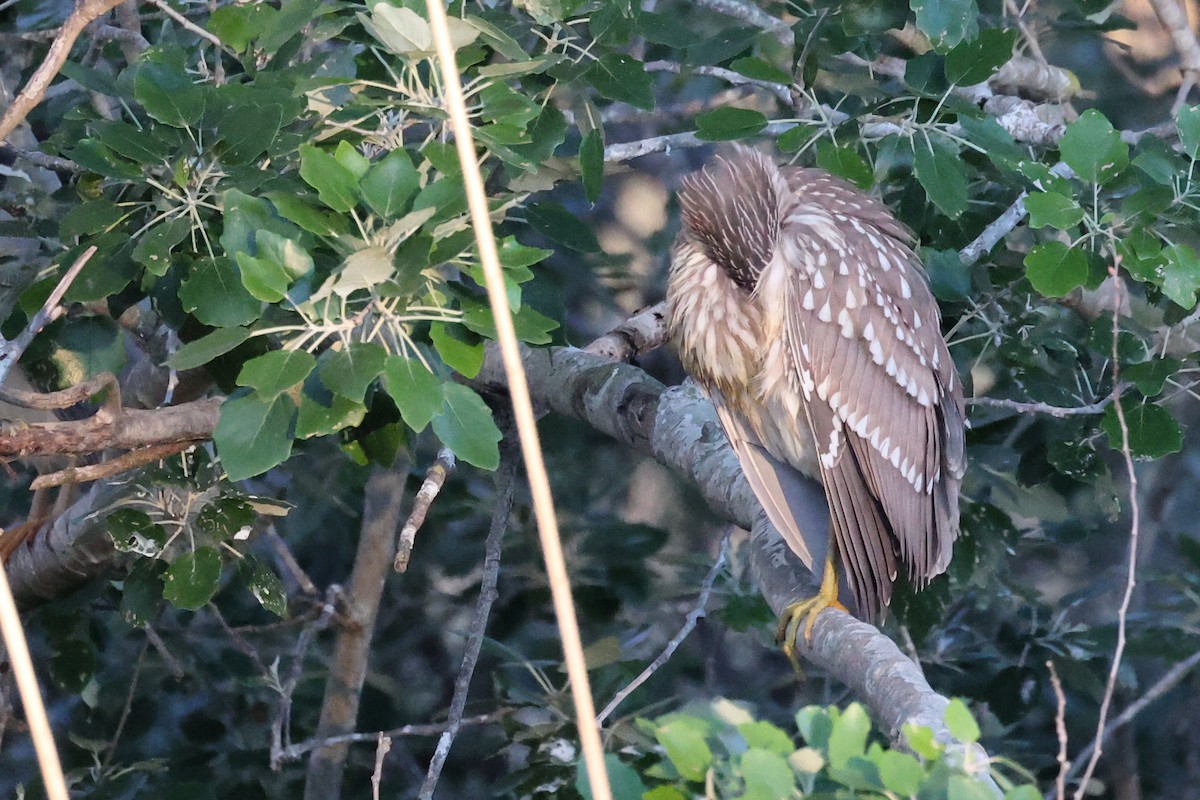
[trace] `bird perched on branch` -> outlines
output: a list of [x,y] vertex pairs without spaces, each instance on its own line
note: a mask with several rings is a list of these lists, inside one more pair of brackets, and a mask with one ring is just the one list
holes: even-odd
[[[824,567],[819,594],[785,609],[778,633],[790,658],[801,626],[809,637],[818,612],[838,603],[839,563],[859,616],[872,620],[889,603],[899,568],[919,587],[946,569],[959,527],[959,489],[964,470],[964,405],[961,385],[941,333],[939,312],[909,233],[884,204],[822,170],[779,166],[758,151],[739,147],[684,180],[679,194],[683,225],[674,247],[668,290],[668,325],[686,370],[707,390],[754,493],[789,546],[814,573]],[[811,493],[797,473],[822,482],[830,518],[814,518]]]

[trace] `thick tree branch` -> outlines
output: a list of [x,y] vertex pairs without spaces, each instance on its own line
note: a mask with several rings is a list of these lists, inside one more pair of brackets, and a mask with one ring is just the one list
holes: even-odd
[[[818,584],[795,558],[765,518],[720,427],[712,405],[692,386],[666,388],[636,367],[609,362],[580,350],[570,348],[524,349],[525,368],[533,398],[554,411],[581,419],[633,449],[651,456],[694,483],[718,515],[753,531],[751,559],[764,597],[777,613],[794,600],[814,594]],[[928,726],[953,749],[955,745],[945,726],[943,716],[948,700],[931,689],[920,669],[877,629],[843,613],[831,612],[818,616],[811,643],[801,643],[801,654],[846,684],[869,706],[891,736],[898,735],[906,721]],[[477,381],[494,389],[503,389],[504,377],[495,353],[489,350]],[[807,524],[829,524],[822,488],[811,481],[813,513]],[[984,765],[987,758],[978,749],[965,763]]]
[[[366,485],[362,528],[356,557],[344,597],[349,619],[338,634],[330,667],[316,739],[325,739],[354,731],[381,596],[393,557],[396,530],[401,523],[401,507],[407,470],[401,465],[371,475]],[[310,800],[337,800],[341,795],[342,778],[348,747],[345,743],[318,749],[310,760],[305,788],[305,799]]]

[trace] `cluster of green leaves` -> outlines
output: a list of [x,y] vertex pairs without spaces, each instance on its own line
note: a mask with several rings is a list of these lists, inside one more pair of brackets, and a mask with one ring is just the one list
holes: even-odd
[[[685,800],[702,792],[706,797],[745,800],[783,800],[794,797],[879,798],[921,798],[931,800],[993,800],[997,797],[987,765],[962,763],[963,753],[979,739],[979,728],[963,701],[954,699],[944,712],[947,729],[959,745],[953,757],[926,727],[908,725],[903,732],[904,749],[881,744],[863,707],[854,702],[844,708],[808,706],[795,713],[795,724],[804,744],[796,746],[793,734],[770,722],[757,719],[744,707],[726,700],[717,701],[637,723],[644,738],[642,748],[628,747],[622,753],[645,748],[632,763],[613,754],[607,760],[616,800]],[[1006,786],[1004,800],[1036,800],[1042,796],[1033,784],[1014,785],[997,772],[994,777]],[[585,798],[591,798],[581,762],[576,787]]]

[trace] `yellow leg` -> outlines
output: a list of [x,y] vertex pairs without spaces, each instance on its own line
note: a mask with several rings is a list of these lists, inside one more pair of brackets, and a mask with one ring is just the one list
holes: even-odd
[[838,601],[838,580],[833,561],[835,554],[831,553],[825,564],[822,582],[816,596],[790,604],[781,614],[776,636],[777,641],[797,671],[801,673],[797,651],[797,644],[802,623],[805,641],[811,641],[813,627],[818,614],[827,608],[833,608],[848,613],[846,607]]

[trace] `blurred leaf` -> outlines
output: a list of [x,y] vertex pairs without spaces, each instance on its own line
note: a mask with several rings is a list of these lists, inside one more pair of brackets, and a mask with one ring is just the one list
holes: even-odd
[[1175,120],[1184,152],[1192,159],[1200,158],[1200,106],[1186,106],[1181,108]]
[[656,739],[666,752],[667,756],[678,771],[686,780],[695,782],[702,781],[713,759],[713,755],[706,741],[707,724],[699,718],[681,714],[674,714],[660,719],[653,732]]
[[648,111],[654,109],[654,99],[651,89],[652,78],[645,72],[642,62],[630,56],[619,53],[607,53],[595,61],[585,74],[584,79],[604,96],[610,99],[625,102],[638,108]]
[[948,800],[995,800],[995,793],[991,788],[980,781],[966,775],[952,775],[949,779],[946,796]]
[[1192,310],[1196,304],[1196,293],[1200,288],[1200,258],[1191,246],[1183,244],[1176,244],[1163,248],[1162,254],[1165,258],[1161,287],[1166,296],[1186,311]]
[[354,402],[363,402],[368,386],[383,372],[387,357],[387,351],[377,344],[361,342],[352,342],[340,350],[330,350],[323,354],[319,362],[318,373],[323,384],[331,391]]
[[302,382],[316,366],[316,358],[305,351],[273,351],[245,362],[237,378],[238,385],[252,387],[264,400],[273,398]]
[[942,142],[939,138],[927,142],[915,141],[914,171],[930,201],[948,217],[955,220],[968,208],[968,182],[965,164],[956,148]]
[[604,165],[603,156],[604,150],[603,135],[601,129],[593,129],[583,136],[580,144],[579,155],[582,179],[586,196],[589,202],[594,203],[599,198],[602,188],[604,172]]
[[122,582],[120,613],[123,620],[130,625],[141,626],[151,623],[157,617],[163,598],[163,582],[159,574],[160,562],[149,559],[138,559],[134,563],[129,573]]
[[287,618],[287,594],[282,581],[277,574],[260,561],[247,556],[239,564],[251,593],[263,608],[281,618]]
[[777,83],[790,86],[792,79],[788,73],[758,57],[748,57],[737,59],[730,63],[730,68],[742,75],[755,80]]
[[600,245],[591,229],[574,215],[561,205],[552,201],[543,201],[529,204],[526,208],[526,219],[529,224],[549,238],[573,250],[584,253],[597,253],[601,251]]
[[216,327],[240,326],[255,321],[261,314],[261,302],[245,289],[239,273],[226,258],[214,258],[195,262],[188,277],[183,283],[179,291],[179,298],[184,309],[192,313],[202,323]]
[[979,10],[974,0],[911,0],[910,6],[915,14],[917,27],[929,37],[936,50],[943,53],[963,41],[974,39],[978,31]]
[[922,758],[933,760],[941,758],[944,748],[935,738],[930,728],[910,723],[906,723],[903,728],[904,740],[914,753]]
[[1120,135],[1100,111],[1089,109],[1069,125],[1065,134],[1058,144],[1062,159],[1083,181],[1102,184],[1112,179],[1129,164],[1128,146],[1121,140]]
[[925,776],[924,770],[919,762],[910,754],[894,750],[888,750],[881,753],[878,760],[878,766],[882,782],[887,789],[900,796],[917,796],[921,783]]
[[820,141],[817,146],[817,165],[822,168],[857,185],[860,189],[868,190],[873,186],[874,178],[872,171],[865,161],[853,147],[841,147],[827,141]]
[[1086,258],[1082,252],[1071,249],[1064,243],[1057,241],[1050,241],[1037,244],[1025,257],[1026,275],[1036,291],[1047,297],[1061,297],[1082,284],[1087,279],[1088,267]]
[[739,758],[740,771],[745,785],[745,793],[740,796],[748,800],[786,800],[795,796],[796,785],[795,777],[789,764],[782,754],[768,750],[752,747]]
[[1176,374],[1182,366],[1182,362],[1174,358],[1155,358],[1139,364],[1122,365],[1121,372],[1121,378],[1134,382],[1138,390],[1148,398],[1156,396],[1162,392],[1166,380]]
[[980,31],[978,36],[970,40],[959,43],[946,53],[945,64],[945,73],[948,80],[953,84],[964,86],[974,85],[987,80],[991,76],[1012,57],[1017,30],[1013,29],[990,28]]
[[698,138],[709,141],[720,141],[741,139],[754,135],[766,127],[768,120],[760,111],[733,107],[721,107],[710,111],[699,114],[695,119]]
[[979,728],[966,704],[960,698],[952,698],[944,713],[944,718],[948,729],[951,735],[960,742],[967,744],[977,742],[980,735]]
[[785,756],[796,750],[791,738],[782,728],[765,721],[755,721],[741,724],[736,727],[749,747],[762,749]]
[[220,328],[194,341],[183,345],[166,361],[166,365],[174,369],[182,371],[202,366],[219,356],[231,351],[250,337],[250,331],[243,327]]
[[207,604],[218,590],[221,571],[221,556],[215,548],[205,546],[181,555],[172,562],[163,577],[164,589],[164,598],[178,608],[186,610],[197,610]]
[[1025,205],[1029,215],[1029,226],[1035,228],[1051,227],[1061,230],[1065,230],[1079,224],[1084,216],[1083,210],[1072,198],[1053,192],[1035,192],[1026,197]]
[[358,181],[352,172],[325,151],[308,144],[301,144],[299,150],[301,157],[300,176],[311,186],[317,190],[320,200],[335,211],[347,212],[356,206],[358,193]]
[[396,404],[405,422],[413,431],[421,432],[443,406],[442,383],[421,362],[415,359],[392,355],[387,358],[384,370],[384,377],[387,391]]
[[443,384],[443,402],[441,412],[432,419],[432,429],[441,442],[452,450],[457,457],[482,469],[495,470],[499,464],[498,444],[502,436],[494,421],[491,411],[479,396],[469,387],[453,383]]
[[460,326],[435,323],[430,326],[430,338],[439,355],[447,365],[466,378],[472,378],[479,373],[483,360],[483,343],[468,341]]
[[296,413],[295,406],[287,395],[281,394],[270,400],[251,394],[226,401],[221,407],[220,416],[213,438],[223,467],[230,480],[237,481],[261,474],[285,461],[291,455],[293,438],[292,427]]
[[[1131,454],[1140,459],[1155,459],[1181,450],[1183,441],[1182,432],[1178,423],[1168,411],[1160,406],[1148,403],[1137,404],[1124,400],[1123,407],[1129,438],[1129,446]],[[1107,407],[1100,426],[1108,435],[1110,447],[1119,451],[1122,446],[1121,426],[1114,404]]]
[[[616,754],[606,753],[604,757],[604,764],[609,780],[613,800],[641,800],[649,796],[645,785],[636,771],[628,765],[622,762]],[[584,760],[580,759],[577,766],[575,788],[585,800],[589,800],[593,798]]]
[[839,769],[845,767],[851,758],[865,755],[867,737],[871,727],[870,719],[861,705],[857,703],[852,703],[834,717],[832,730],[829,737],[828,752],[831,767]]
[[397,148],[389,153],[381,160],[371,166],[361,181],[361,190],[363,198],[369,207],[386,220],[397,219],[405,213],[409,199],[415,194],[419,187],[420,175],[414,167],[408,154],[403,148]]

